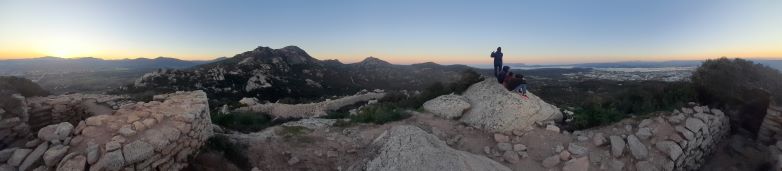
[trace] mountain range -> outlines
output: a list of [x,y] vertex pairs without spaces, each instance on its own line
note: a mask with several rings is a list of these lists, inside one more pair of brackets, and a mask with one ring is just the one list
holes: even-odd
[[0,75],[21,75],[29,73],[68,73],[91,72],[126,70],[145,70],[161,68],[185,68],[194,66],[200,64],[207,63],[213,61],[189,61],[166,57],[126,59],[114,60],[106,60],[92,57],[74,58],[46,57],[39,57],[41,58],[21,59],[0,60]]
[[236,101],[241,98],[252,97],[262,100],[275,101],[287,98],[312,99],[341,95],[353,94],[363,89],[370,90],[376,89],[393,90],[420,90],[438,82],[446,83],[458,80],[462,72],[472,68],[464,65],[440,65],[432,62],[408,65],[396,65],[374,57],[369,57],[359,62],[346,64],[336,60],[318,60],[297,46],[289,46],[278,49],[274,49],[267,47],[261,47],[218,61],[183,69],[162,69],[143,75],[134,84],[115,91],[125,93],[138,93],[152,90],[159,92],[189,90],[205,90],[211,99],[218,101]]

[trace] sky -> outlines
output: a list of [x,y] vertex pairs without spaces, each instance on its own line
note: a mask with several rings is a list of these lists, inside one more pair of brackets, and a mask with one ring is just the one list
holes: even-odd
[[332,1],[304,0],[269,1],[199,0],[50,0],[0,0],[0,59],[10,59],[48,56],[71,57],[95,57],[111,59],[164,56],[190,60],[204,60],[233,55],[262,46],[280,48],[290,45],[298,46],[317,59],[338,59],[344,62],[356,62],[368,56],[374,56],[394,63],[405,64],[431,61],[446,64],[472,64],[491,63],[490,53],[499,46],[503,47],[505,63],[558,64],[587,62],[681,60],[714,58],[722,56],[752,58],[782,58],[782,1],[774,0],[607,0],[463,1],[459,0],[437,1],[405,0],[383,1],[376,0]]

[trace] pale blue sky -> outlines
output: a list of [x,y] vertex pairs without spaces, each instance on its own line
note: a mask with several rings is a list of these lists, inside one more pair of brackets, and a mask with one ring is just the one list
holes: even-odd
[[664,0],[646,1],[622,0],[580,1],[547,0],[543,1],[419,1],[409,0],[387,1],[360,0],[352,1],[278,1],[138,0],[121,1],[107,0],[84,1],[80,0],[57,0],[47,1],[25,0],[16,1],[0,0],[0,58],[20,58],[50,55],[67,57],[90,56],[106,58],[126,58],[168,56],[186,59],[206,59],[221,56],[229,56],[262,46],[280,48],[289,45],[297,45],[319,59],[339,59],[346,62],[354,62],[368,56],[374,56],[396,63],[411,63],[429,61],[441,63],[481,63],[489,60],[488,55],[496,46],[502,46],[508,62],[521,62],[533,64],[641,60],[699,59],[723,56],[754,57],[782,57],[782,0]]

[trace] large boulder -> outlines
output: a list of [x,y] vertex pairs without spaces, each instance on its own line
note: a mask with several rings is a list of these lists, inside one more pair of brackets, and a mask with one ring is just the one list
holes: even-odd
[[464,114],[460,120],[468,124],[494,132],[510,132],[514,130],[521,130],[529,128],[537,121],[560,120],[564,117],[556,106],[547,103],[530,92],[527,93],[528,99],[522,97],[518,94],[507,90],[503,86],[492,79],[485,79],[485,80],[472,85],[463,94],[468,100],[472,107]]
[[450,94],[448,95],[443,95],[428,101],[423,104],[423,108],[427,111],[436,115],[449,119],[461,117],[464,111],[470,108],[470,104],[465,97],[460,96],[458,95]]
[[74,127],[73,125],[67,122],[61,122],[63,123],[49,125],[40,129],[38,133],[38,137],[43,140],[47,141],[56,140],[63,140],[67,138],[71,133]]
[[367,162],[363,170],[374,171],[399,170],[440,170],[457,171],[480,170],[500,170],[511,171],[508,167],[483,156],[476,155],[468,152],[456,150],[448,146],[445,142],[415,126],[407,125],[402,125],[394,127],[380,135],[372,144],[373,148],[377,148],[377,152],[371,160]]

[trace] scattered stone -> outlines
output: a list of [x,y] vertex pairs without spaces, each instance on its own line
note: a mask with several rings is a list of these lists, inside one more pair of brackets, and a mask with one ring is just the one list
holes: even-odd
[[683,114],[679,113],[678,114],[671,116],[667,118],[669,122],[676,124],[678,124],[685,120],[686,118]]
[[546,158],[542,161],[542,165],[546,168],[551,168],[559,164],[560,162],[560,157],[559,155],[555,155]]
[[577,140],[580,141],[586,141],[590,139],[588,137],[583,135],[579,135],[578,137],[577,135]]
[[136,131],[133,130],[131,126],[132,125],[126,125],[124,126],[119,129],[119,133],[122,135],[127,137],[132,136],[136,134]]
[[142,131],[146,129],[146,125],[145,125],[140,121],[136,121],[132,123],[133,126],[135,130]]
[[669,156],[671,160],[677,160],[679,156],[680,156],[684,153],[683,152],[682,148],[676,143],[671,141],[662,141],[655,144],[656,148]]
[[73,125],[67,122],[63,122],[58,124],[49,125],[40,129],[38,133],[38,137],[43,140],[45,141],[58,140],[63,140],[68,137],[73,129]]
[[609,139],[610,139],[611,147],[611,152],[614,157],[621,157],[623,153],[625,146],[625,142],[621,137],[617,136],[610,136]]
[[65,155],[69,148],[69,146],[59,145],[57,145],[49,149],[44,153],[43,158],[45,165],[51,167],[56,165]]
[[483,149],[485,154],[491,154],[491,147],[487,146],[483,146],[485,147]]
[[509,143],[498,143],[497,146],[498,149],[503,152],[508,151],[513,151],[513,146]]
[[122,146],[120,142],[116,141],[111,141],[105,144],[105,149],[108,153],[108,151],[113,151],[118,149]]
[[518,163],[520,160],[519,156],[518,156],[517,152],[513,151],[505,151],[503,155],[503,159],[508,162],[514,164]]
[[627,138],[627,143],[631,153],[635,158],[636,159],[641,160],[646,158],[648,154],[648,150],[647,150],[645,145],[635,136],[630,134]]
[[585,155],[588,151],[588,149],[586,147],[580,146],[574,143],[570,143],[568,147],[569,152],[579,157]]
[[658,171],[660,170],[658,166],[653,163],[649,161],[638,161],[635,166],[637,171]]
[[554,150],[558,153],[564,150],[564,146],[557,144],[559,145],[555,146]]
[[685,127],[691,131],[696,133],[702,129],[704,126],[705,128],[705,123],[699,119],[693,118],[687,118],[685,122]]
[[7,161],[12,155],[17,148],[8,148],[6,149],[0,150],[0,163],[3,163]]
[[522,144],[514,144],[513,146],[513,150],[516,151],[526,151],[527,149],[526,145]]
[[26,143],[25,142],[25,147],[27,148],[31,148],[36,147],[42,142],[41,139],[37,138],[36,138],[32,140],[31,140]]
[[560,159],[560,160],[565,161],[569,160],[571,157],[571,153],[567,151],[563,150],[563,151],[559,153]]
[[142,121],[142,122],[147,128],[151,128],[156,122],[156,120],[151,118],[149,118]]
[[648,127],[653,121],[650,119],[645,119],[641,121],[638,126],[640,128]]
[[625,125],[625,130],[628,132],[632,132],[633,128],[633,126],[631,125]]
[[518,136],[522,136],[526,133],[525,132],[524,130],[516,129],[517,130],[513,130],[512,133],[513,135]]
[[601,146],[606,144],[606,138],[605,138],[603,133],[596,133],[593,137],[593,144],[596,146]]
[[614,159],[611,160],[607,162],[603,162],[603,163],[601,166],[601,170],[612,171],[623,171],[624,166],[625,166],[624,162]]
[[24,160],[27,155],[33,151],[30,149],[16,149],[9,159],[6,162],[12,166],[19,166]]
[[96,164],[92,165],[90,169],[93,170],[93,169],[98,170],[118,170],[122,168],[125,164],[123,156],[121,150],[117,150],[110,152],[106,152],[99,160]]
[[56,169],[56,170],[71,171],[81,171],[85,170],[86,159],[87,158],[82,155],[78,155],[77,157],[77,153],[70,153],[59,163]]
[[300,159],[299,158],[294,156],[295,157],[292,157],[287,161],[288,165],[294,165],[300,162]]
[[510,141],[509,137],[503,134],[495,133],[494,136],[494,140],[499,143],[506,143]]
[[563,168],[562,171],[588,171],[589,167],[589,162],[588,157],[581,157],[579,158],[575,158],[565,163]]
[[124,146],[122,149],[125,161],[129,164],[135,163],[141,161],[150,157],[155,154],[154,153],[154,148],[152,145],[141,140],[136,140]]
[[646,139],[650,138],[653,134],[651,130],[651,128],[645,127],[641,128],[639,128],[637,132],[634,134],[638,137],[642,139]]
[[87,154],[87,160],[89,164],[93,164],[96,163],[100,156],[99,147],[98,145],[91,141],[90,140],[87,144],[86,152]]
[[560,132],[560,128],[552,124],[546,126],[546,130],[547,130],[555,132],[559,132],[558,133]]
[[695,136],[692,132],[685,128],[681,126],[676,126],[674,129],[682,135],[685,139],[690,140],[690,141],[695,140]]
[[27,156],[20,166],[19,164],[19,170],[26,170],[32,166],[36,161],[40,160],[43,154],[45,153],[49,146],[48,142],[43,142],[31,152]]

